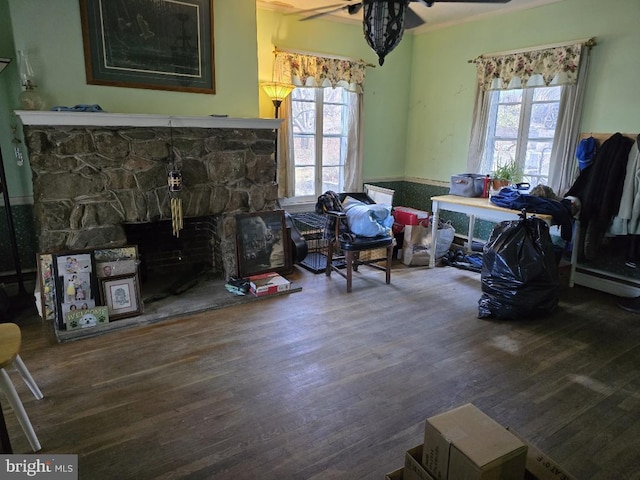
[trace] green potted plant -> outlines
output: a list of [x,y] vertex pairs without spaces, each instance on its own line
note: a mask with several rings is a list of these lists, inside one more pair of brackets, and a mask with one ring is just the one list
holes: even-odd
[[523,176],[522,172],[514,159],[504,164],[499,164],[492,176],[492,184],[494,191],[504,187],[515,184],[521,181]]

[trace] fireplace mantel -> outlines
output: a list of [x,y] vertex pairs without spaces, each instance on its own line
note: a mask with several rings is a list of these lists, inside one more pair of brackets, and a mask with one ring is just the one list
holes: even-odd
[[186,116],[143,114],[134,114],[95,112],[70,112],[48,111],[16,110],[16,115],[20,118],[23,125],[42,126],[70,126],[121,127],[171,127],[242,129],[264,129],[271,130],[280,128],[281,119],[234,118],[211,116]]

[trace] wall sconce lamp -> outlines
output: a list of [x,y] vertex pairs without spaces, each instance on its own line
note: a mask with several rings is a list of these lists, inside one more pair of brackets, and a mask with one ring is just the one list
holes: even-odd
[[275,118],[278,118],[279,110],[281,104],[284,99],[292,92],[295,87],[293,85],[277,82],[270,82],[261,84],[262,87],[267,94],[271,99],[274,105],[275,109]]
[[[279,109],[282,102],[293,90],[295,87],[292,85],[278,82],[261,83],[261,85],[264,90],[271,99],[275,108],[275,118],[279,119]],[[274,181],[277,182],[278,172],[277,174],[278,156],[278,139],[276,135],[274,147],[274,156],[276,167]],[[278,130],[276,134],[279,134]]]

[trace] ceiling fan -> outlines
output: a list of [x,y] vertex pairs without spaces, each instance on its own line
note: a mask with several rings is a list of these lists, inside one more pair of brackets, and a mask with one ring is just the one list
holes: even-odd
[[493,4],[510,2],[512,0],[362,0],[356,3],[328,5],[326,10],[305,17],[301,20],[308,20],[320,17],[343,10],[352,15],[358,14],[364,8],[363,21],[363,27],[366,40],[369,45],[377,54],[379,58],[379,64],[383,65],[385,56],[397,46],[402,38],[405,29],[415,28],[426,23],[411,7],[410,3],[419,3],[431,8],[435,3],[489,3]]

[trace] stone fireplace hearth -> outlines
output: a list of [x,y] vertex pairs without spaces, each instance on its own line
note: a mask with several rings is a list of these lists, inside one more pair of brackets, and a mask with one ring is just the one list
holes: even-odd
[[[235,214],[271,210],[277,207],[277,186],[275,182],[274,146],[279,120],[68,112],[18,111],[17,115],[21,119],[33,177],[35,225],[39,252],[56,252],[118,247],[130,244],[125,227],[150,224],[163,225],[171,222],[167,177],[171,155],[182,172],[183,186],[181,195],[186,226],[192,219],[199,229],[204,218],[211,248],[210,261],[201,262],[209,271],[208,276],[223,279],[236,273],[235,236]],[[103,327],[118,329],[132,323],[147,323],[186,312],[184,304],[189,303],[202,311],[207,305],[186,296],[180,299],[167,299],[165,311],[160,302],[154,303],[141,317],[119,320]],[[187,258],[168,241],[167,262]],[[70,332],[56,332],[60,341],[76,339]],[[209,298],[217,293],[200,286]],[[97,332],[84,332],[82,336],[94,336]]]
[[212,265],[215,271],[226,276],[235,273],[235,214],[275,209],[277,201],[274,153],[275,129],[280,125],[278,120],[252,120],[205,117],[181,117],[100,113],[19,111],[18,115],[22,122],[33,175],[34,206],[39,252],[104,248],[126,245],[127,240],[123,224],[156,222],[171,219],[167,183],[170,154],[174,157],[181,170],[184,186],[181,195],[185,218],[216,215],[219,253],[214,256],[221,264]]

